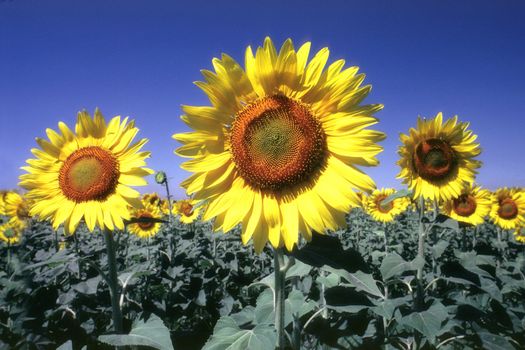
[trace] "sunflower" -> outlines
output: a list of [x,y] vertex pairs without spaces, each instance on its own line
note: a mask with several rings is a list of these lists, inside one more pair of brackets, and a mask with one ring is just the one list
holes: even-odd
[[5,206],[5,197],[8,192],[9,191],[1,190],[0,193],[0,216],[4,216],[6,215]]
[[486,189],[482,189],[478,186],[470,185],[462,190],[461,194],[458,197],[445,201],[441,207],[443,213],[458,221],[465,222],[474,225],[478,225],[484,223],[484,219],[490,211],[492,203],[492,197],[490,192]]
[[519,227],[518,226],[514,232],[514,237],[516,241],[521,243],[525,243],[525,225],[522,226]]
[[143,195],[142,200],[143,202],[147,202],[153,205],[157,206],[159,205],[161,201],[161,197],[156,193],[155,192],[153,193],[147,193]]
[[496,225],[500,226],[503,229],[513,229],[525,225],[525,195],[522,189],[515,188],[499,188],[492,197],[492,208],[490,212],[490,216]]
[[4,211],[6,216],[9,217],[9,221],[23,228],[27,225],[27,222],[31,217],[29,213],[30,204],[27,198],[17,193],[17,192],[12,191],[8,192],[4,195]]
[[[159,208],[163,215],[169,215],[170,213],[170,204],[168,200],[169,199],[162,199],[160,202]],[[173,215],[177,215],[177,213],[173,212],[173,210],[174,204],[172,200],[172,209]]]
[[460,122],[456,116],[443,123],[442,113],[438,113],[434,119],[429,120],[418,118],[417,129],[411,128],[408,136],[401,133],[400,137],[402,144],[398,152],[401,158],[397,163],[401,168],[398,178],[402,179],[414,193],[414,197],[422,196],[428,199],[448,200],[458,197],[465,186],[473,183],[477,168],[481,165],[480,161],[474,160],[481,152],[478,144],[474,142],[477,136],[467,129],[469,124]]
[[174,210],[174,215],[180,215],[179,222],[186,224],[190,224],[197,219],[200,212],[202,208],[201,206],[194,206],[199,202],[191,199],[183,199],[185,200],[180,200],[175,203]]
[[396,216],[406,210],[410,203],[410,200],[406,197],[397,198],[386,203],[383,203],[385,199],[397,191],[394,189],[383,189],[379,190],[374,190],[372,194],[367,199],[366,211],[374,220],[382,222],[392,222]]
[[141,206],[140,194],[128,186],[137,186],[146,185],[145,176],[154,172],[145,167],[145,159],[149,157],[150,152],[138,152],[148,140],[144,139],[131,144],[138,131],[133,121],[128,122],[128,118],[113,117],[108,125],[97,108],[93,119],[86,111],[79,112],[74,134],[62,121],[58,125],[60,133],[50,129],[45,130],[50,140],[36,139],[42,149],[32,149],[32,153],[38,158],[27,160],[28,166],[23,167],[28,173],[20,176],[20,185],[29,190],[27,196],[35,201],[30,210],[31,215],[39,215],[41,219],[50,218],[55,229],[63,222],[66,233],[73,233],[83,217],[89,230],[93,231],[96,225],[103,229],[125,228],[123,219],[130,219],[128,205],[135,207]]
[[182,106],[185,113],[182,118],[195,132],[175,134],[174,138],[183,144],[175,153],[192,159],[182,164],[182,168],[194,173],[181,184],[196,200],[209,202],[202,219],[207,220],[215,217],[214,230],[228,231],[242,222],[241,238],[245,245],[252,238],[255,250],[260,253],[268,240],[275,247],[285,246],[290,251],[298,240],[298,231],[310,241],[313,230],[320,232],[346,225],[345,215],[352,206],[360,206],[360,201],[354,190],[369,191],[376,187],[371,178],[357,168],[379,164],[376,155],[383,149],[376,143],[385,138],[383,133],[366,129],[379,121],[372,115],[383,108],[382,104],[360,105],[371,89],[369,85],[361,87],[364,77],[356,67],[344,68],[345,60],[336,60],[325,69],[330,51],[325,47],[308,60],[311,43],[307,42],[296,51],[290,39],[286,40],[278,52],[270,38],[266,38],[263,47],[258,47],[254,56],[251,47],[247,48],[245,56],[245,70],[228,55],[223,54],[221,59],[213,59],[214,72],[203,70],[205,81],[196,83],[208,96],[212,106]]
[[[156,235],[159,231],[161,227],[161,222],[139,222],[128,224],[128,228],[130,232],[141,238],[148,238]],[[144,205],[143,208],[137,209],[133,208],[131,211],[131,217],[137,219],[161,219],[161,213],[158,205],[154,204],[144,201]]]
[[21,238],[22,233],[26,225],[21,225],[19,222],[10,221],[0,225],[0,240],[5,242],[9,245],[15,244],[19,242]]

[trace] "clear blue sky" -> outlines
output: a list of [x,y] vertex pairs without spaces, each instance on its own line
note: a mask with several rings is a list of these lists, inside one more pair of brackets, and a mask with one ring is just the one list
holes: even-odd
[[[380,166],[364,170],[375,179],[378,186],[399,187],[397,160],[398,135],[415,125],[417,115],[432,117],[441,110],[447,117],[458,113],[461,120],[469,121],[483,148],[481,159],[484,164],[477,179],[480,184],[492,189],[504,185],[525,186],[525,1],[304,1],[200,1],[92,0],[88,1],[54,0],[0,0],[0,189],[15,188],[26,158],[31,158],[30,148],[35,147],[35,136],[43,137],[47,127],[56,129],[59,120],[74,125],[77,111],[85,108],[92,113],[97,105],[107,118],[117,115],[132,116],[141,130],[139,135],[151,139],[145,148],[151,151],[150,168],[167,171],[178,197],[184,195],[178,185],[188,174],[179,169],[180,159],[172,153],[178,145],[170,136],[185,129],[179,118],[182,104],[208,105],[206,97],[192,82],[201,80],[200,69],[211,69],[211,59],[224,51],[243,64],[246,45],[258,46],[268,34],[279,45],[290,36],[297,46],[311,40],[315,51],[327,45],[331,51],[331,61],[344,57],[349,65],[359,65],[373,89],[366,102],[385,104],[376,128],[387,133]],[[154,184],[147,189],[161,191],[158,185]]]

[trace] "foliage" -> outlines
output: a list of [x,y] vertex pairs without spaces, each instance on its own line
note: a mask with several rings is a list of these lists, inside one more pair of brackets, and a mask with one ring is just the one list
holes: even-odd
[[[269,349],[275,344],[273,296],[273,253],[269,249],[256,256],[252,247],[241,245],[238,230],[227,234],[213,234],[208,223],[164,225],[160,233],[148,241],[121,232],[117,233],[119,278],[122,289],[121,303],[124,316],[125,335],[111,335],[111,305],[108,287],[104,279],[106,255],[103,235],[80,230],[76,236],[64,237],[60,231],[56,236],[66,244],[61,251],[49,224],[34,221],[19,245],[13,246],[11,260],[7,266],[7,247],[1,247],[0,296],[0,348],[28,349],[111,349],[112,345],[141,345],[159,349]],[[425,259],[417,258],[417,232],[419,220],[414,212],[407,212],[387,226],[373,221],[359,209],[348,214],[349,229],[315,236],[310,243],[303,243],[285,258],[291,266],[286,275],[287,297],[285,304],[285,323],[291,346],[304,349],[335,348],[379,348],[386,344],[396,349],[519,349],[525,342],[525,251],[509,237],[499,243],[494,225],[487,223],[479,227],[461,227],[442,215],[427,214],[424,219],[427,231]],[[415,274],[419,267],[424,267],[423,300],[418,304]]]

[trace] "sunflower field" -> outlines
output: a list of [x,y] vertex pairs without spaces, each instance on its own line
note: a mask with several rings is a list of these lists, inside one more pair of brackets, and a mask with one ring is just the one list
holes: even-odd
[[[182,120],[192,131],[174,134],[176,156],[187,158],[181,167],[191,175],[180,183],[188,198],[172,198],[167,173],[148,168],[147,144],[134,120],[117,116],[107,120],[100,111],[79,113],[73,128],[60,121],[57,130],[45,129],[47,139],[37,138],[17,189],[0,192],[0,349],[103,349],[126,348],[231,350],[306,349],[525,349],[525,191],[519,187],[503,187],[492,192],[475,182],[481,150],[474,128],[456,116],[418,117],[413,128],[400,134],[398,153],[399,176],[405,189],[380,188],[366,172],[366,167],[377,166],[385,134],[374,129],[382,104],[363,104],[372,86],[362,85],[366,76],[340,59],[330,63],[327,47],[310,55],[310,42],[296,49],[289,38],[278,49],[268,37],[260,48],[246,48],[243,67],[227,54],[212,60],[214,71],[203,70],[204,81],[195,83],[209,98],[210,106],[183,106]],[[154,177],[160,192],[142,194],[133,187],[147,185],[147,176]]]

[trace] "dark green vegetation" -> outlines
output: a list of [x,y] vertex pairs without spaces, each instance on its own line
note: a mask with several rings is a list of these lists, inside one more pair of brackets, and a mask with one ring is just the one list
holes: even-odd
[[[101,275],[107,273],[106,253],[103,234],[80,231],[76,237],[58,237],[65,241],[65,247],[57,252],[54,233],[46,223],[33,222],[19,245],[12,247],[11,263],[7,264],[7,246],[1,247],[0,294],[0,347],[7,349],[95,349],[114,348],[105,343],[147,345],[162,349],[272,349],[276,341],[273,310],[273,251],[269,249],[256,256],[251,246],[242,247],[238,231],[213,236],[207,223],[166,227],[149,242],[117,232],[117,260],[123,296],[121,300],[126,336],[111,335],[111,303],[108,287]],[[402,214],[396,222],[386,225],[386,247],[384,226],[371,220],[357,208],[349,216],[349,229],[317,237],[286,257],[289,267],[286,276],[287,299],[285,323],[290,347],[306,349],[337,348],[381,349],[519,349],[525,346],[525,273],[523,247],[504,238],[502,243],[497,242],[497,228],[488,223],[477,228],[474,245],[474,228],[464,228],[443,216],[425,218],[425,260],[417,258],[419,221],[415,213]],[[416,270],[423,267],[421,281],[416,280]]]

